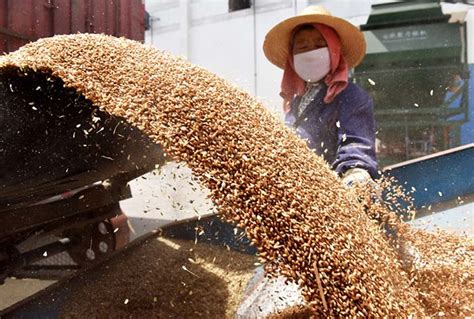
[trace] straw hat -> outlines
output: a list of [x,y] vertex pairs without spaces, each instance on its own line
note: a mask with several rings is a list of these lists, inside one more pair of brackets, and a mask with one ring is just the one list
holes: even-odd
[[332,16],[331,13],[321,6],[310,6],[306,8],[297,16],[286,19],[274,27],[267,33],[263,46],[264,52],[268,60],[277,66],[283,69],[285,68],[292,34],[293,30],[298,26],[305,24],[321,23],[333,28],[338,34],[340,38],[342,46],[342,51],[349,67],[353,67],[359,64],[363,58],[365,54],[366,45],[364,37],[361,31],[355,26],[343,19]]

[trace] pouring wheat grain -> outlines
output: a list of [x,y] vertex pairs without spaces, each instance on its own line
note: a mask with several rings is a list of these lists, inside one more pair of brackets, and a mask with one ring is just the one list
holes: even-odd
[[222,216],[244,228],[265,262],[269,273],[275,275],[281,274],[300,285],[305,298],[321,315],[335,317],[348,316],[395,316],[422,315],[423,311],[407,275],[403,270],[395,252],[380,232],[376,223],[369,219],[359,203],[346,195],[347,190],[322,159],[313,154],[305,144],[249,95],[207,71],[176,57],[144,46],[137,42],[100,35],[81,34],[44,39],[27,45],[15,52],[0,58],[0,72],[12,72],[12,76],[27,76],[31,72],[45,72],[63,80],[66,86],[75,89],[101,109],[117,117],[121,117],[147,134],[155,141],[161,144],[174,159],[186,162],[203,184],[211,190],[211,198],[217,205]]

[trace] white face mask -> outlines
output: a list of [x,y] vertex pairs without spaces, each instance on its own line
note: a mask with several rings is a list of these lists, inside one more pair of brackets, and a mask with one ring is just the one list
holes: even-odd
[[330,60],[329,51],[327,47],[317,49],[294,55],[294,65],[295,71],[301,79],[307,82],[317,82],[324,78],[328,74],[330,70]]

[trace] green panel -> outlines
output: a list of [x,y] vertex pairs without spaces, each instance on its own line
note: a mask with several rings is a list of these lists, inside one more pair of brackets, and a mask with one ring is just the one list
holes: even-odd
[[366,25],[362,26],[363,30],[385,27],[392,25],[413,24],[422,21],[428,21],[432,22],[437,21],[447,21],[448,17],[443,14],[440,6],[437,1],[409,1],[376,5],[373,5],[371,14]]
[[405,52],[392,52],[373,54],[367,55],[359,66],[355,70],[355,74],[371,71],[390,70],[397,69],[406,69],[414,67],[419,68],[424,67],[447,66],[453,66],[460,65],[462,54],[462,47],[454,47],[452,48],[445,48],[421,50]]
[[355,73],[355,79],[357,83],[367,90],[374,100],[376,106],[376,110],[409,110],[412,112],[419,113],[426,109],[432,109],[444,106],[444,100],[453,78],[456,74],[465,74],[465,69],[462,65],[456,64],[442,64],[429,67],[425,66],[414,65],[410,67],[389,67],[388,62],[385,64],[381,64],[376,68],[363,72],[359,71]]
[[367,44],[367,54],[384,53],[388,52],[405,51],[448,48],[461,47],[462,44],[461,39],[460,24],[437,23],[431,24],[419,24],[373,30],[364,32]]
[[[466,121],[468,113],[468,96],[469,78],[464,58],[462,24],[448,24],[448,16],[443,15],[438,1],[406,1],[397,3],[374,5],[367,24],[361,27],[367,42],[367,54],[362,64],[355,69],[353,80],[367,90],[374,100],[376,121],[378,125],[377,138],[377,155],[381,165],[391,164],[431,153],[459,145],[460,141],[460,126]],[[464,86],[455,85],[460,77],[464,80]],[[451,97],[455,89],[458,90],[453,99]]]

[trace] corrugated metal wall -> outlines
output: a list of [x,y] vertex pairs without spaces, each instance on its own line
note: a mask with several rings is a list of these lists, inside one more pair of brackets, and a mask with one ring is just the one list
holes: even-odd
[[17,49],[28,42],[43,37],[48,37],[55,34],[88,33],[103,33],[117,36],[121,36],[140,41],[144,41],[144,5],[143,0],[20,0],[0,0],[0,52],[9,52]]

